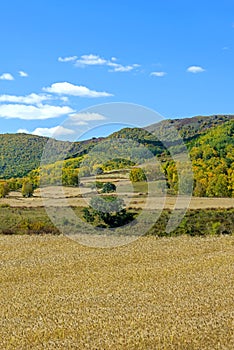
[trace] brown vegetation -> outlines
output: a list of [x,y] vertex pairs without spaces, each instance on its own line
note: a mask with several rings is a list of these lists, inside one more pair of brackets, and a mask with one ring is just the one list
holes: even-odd
[[145,237],[127,246],[111,249],[98,249],[83,247],[63,236],[0,236],[1,261],[0,280],[1,285],[0,304],[1,321],[0,330],[0,349],[107,349],[198,349],[230,349],[234,348],[233,317],[233,269],[234,257],[233,253],[234,241],[233,236],[202,238],[192,238],[186,237],[157,239],[152,237]]

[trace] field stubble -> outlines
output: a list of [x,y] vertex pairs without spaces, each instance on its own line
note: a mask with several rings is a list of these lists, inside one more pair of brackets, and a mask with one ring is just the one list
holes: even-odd
[[233,349],[234,345],[233,325],[234,321],[233,307],[234,293],[233,288],[234,236],[208,237],[185,237],[167,238],[143,237],[126,246],[109,249],[99,249],[84,247],[62,236],[49,236],[0,236],[1,263],[0,276],[1,289],[0,304],[1,315],[0,328],[0,349],[7,349],[165,349]]

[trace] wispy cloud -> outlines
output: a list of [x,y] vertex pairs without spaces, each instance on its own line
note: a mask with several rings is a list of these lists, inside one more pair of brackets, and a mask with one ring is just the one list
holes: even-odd
[[71,114],[67,122],[68,122],[69,125],[85,125],[89,124],[87,122],[97,121],[99,120],[103,120],[107,119],[104,115],[97,113],[91,113],[85,112],[87,113],[77,113]]
[[9,73],[4,73],[0,76],[0,80],[6,80],[10,81],[14,80],[14,77]]
[[58,60],[61,62],[69,62],[71,61],[78,67],[84,68],[88,66],[104,66],[111,67],[110,72],[128,72],[133,70],[141,66],[138,64],[131,64],[125,65],[118,63],[117,62],[117,58],[115,57],[110,58],[112,59],[107,59],[95,54],[90,54],[86,55],[83,55],[79,57],[75,56],[61,58],[60,56]]
[[83,67],[91,65],[105,65],[109,62],[106,59],[102,58],[101,57],[97,55],[90,54],[88,55],[83,55],[79,58],[76,61],[76,66],[78,66]]
[[18,72],[20,77],[28,77],[28,73],[27,73],[24,71],[20,71]]
[[205,69],[203,67],[199,66],[191,66],[187,68],[187,72],[196,74],[197,73],[201,73],[205,71]]
[[163,71],[154,71],[156,72],[152,72],[151,71],[150,76],[161,77],[165,76],[167,73]]
[[68,82],[60,82],[52,84],[50,87],[48,87],[43,88],[43,91],[51,93],[66,95],[76,96],[83,97],[95,98],[102,97],[106,97],[113,96],[112,94],[105,92],[99,92],[94,90],[90,90],[90,89],[84,86],[75,85]]
[[20,133],[24,133],[36,135],[40,136],[53,137],[59,137],[71,135],[75,133],[76,132],[71,129],[69,129],[62,126],[54,126],[56,127],[46,128],[37,128],[33,131],[31,132],[26,129],[20,129],[16,132]]
[[59,57],[58,60],[60,62],[70,62],[74,61],[79,57],[75,56],[71,56],[67,57]]
[[16,118],[24,120],[42,120],[60,117],[75,112],[73,109],[67,106],[61,106],[43,105],[35,106],[31,105],[19,104],[3,104],[1,105],[0,106],[0,118],[2,118],[11,119]]
[[30,94],[25,96],[7,95],[0,95],[0,102],[20,103],[23,104],[32,104],[32,105],[36,104],[36,105],[40,104],[44,101],[47,101],[52,99],[52,96],[47,94],[48,95],[42,94],[38,94],[32,93]]
[[110,67],[112,67],[111,72],[128,72],[133,70],[141,66],[138,64],[129,65],[123,66],[123,65],[112,62],[109,62],[108,65]]

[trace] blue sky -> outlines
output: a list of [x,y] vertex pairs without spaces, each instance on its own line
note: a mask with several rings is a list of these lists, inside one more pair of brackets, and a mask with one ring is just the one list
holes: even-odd
[[233,114],[234,74],[234,2],[229,0],[217,1],[159,0],[131,1],[122,1],[92,0],[88,1],[70,0],[34,0],[2,0],[0,4],[1,19],[0,24],[0,41],[1,45],[0,66],[0,133],[23,131],[41,135],[52,135],[57,138],[70,139],[74,138],[74,127],[81,133],[99,125],[111,123],[121,123],[141,126],[155,122],[153,114],[145,117],[133,113],[107,116],[98,110],[84,111],[95,105],[119,102],[138,104],[154,110],[165,118],[177,118],[198,115],[225,114]]

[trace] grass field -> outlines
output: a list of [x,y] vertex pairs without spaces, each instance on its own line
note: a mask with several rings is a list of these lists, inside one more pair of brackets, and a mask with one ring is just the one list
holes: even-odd
[[234,294],[233,284],[234,270],[234,236],[194,237],[183,236],[172,238],[164,238],[144,237],[126,246],[110,249],[99,249],[84,247],[63,236],[0,236],[1,265],[0,274],[0,349],[101,349],[124,349],[192,349],[202,350],[234,349],[234,310],[233,306]]

